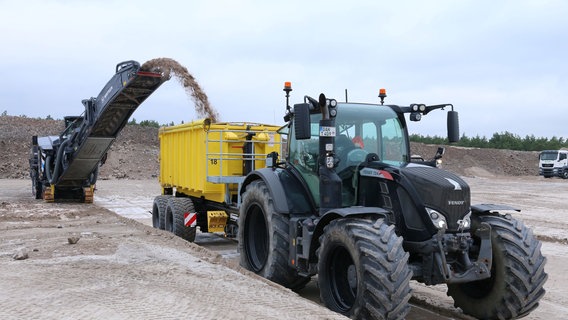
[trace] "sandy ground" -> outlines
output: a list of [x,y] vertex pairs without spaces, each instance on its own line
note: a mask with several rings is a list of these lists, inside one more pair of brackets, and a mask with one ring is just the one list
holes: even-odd
[[[99,206],[70,203],[49,204],[34,200],[28,195],[29,183],[24,180],[0,180],[0,319],[263,319],[339,319],[344,318],[309,300],[300,298],[297,294],[228,263],[218,254],[132,220],[117,215]],[[125,186],[115,190],[131,190],[122,199],[134,194],[135,189],[129,186],[137,181],[115,181],[101,184],[109,191],[114,184]],[[26,251],[30,258],[23,260],[14,260],[14,253]],[[69,238],[79,237],[77,244],[69,244]],[[121,205],[129,204],[121,200]]]
[[[0,180],[0,319],[117,319],[188,318],[211,319],[280,319],[293,318],[334,319],[340,316],[297,294],[258,277],[237,266],[235,245],[204,235],[199,236],[194,245],[151,227],[150,211],[153,197],[160,192],[156,180],[99,180],[94,204],[61,203],[49,204],[34,200],[30,194],[30,183],[26,180]],[[478,178],[466,178],[472,187],[472,203],[502,203],[518,207],[522,212],[513,214],[533,228],[535,233],[543,242],[542,250],[548,260],[546,268],[550,278],[545,286],[547,292],[539,308],[524,319],[564,319],[568,311],[568,275],[565,267],[568,263],[568,211],[565,199],[568,192],[568,181],[535,177],[496,178],[478,171]],[[462,318],[445,293],[445,286],[426,287],[413,282],[413,301],[452,318]],[[14,254],[27,252],[28,260],[14,260]],[[75,245],[68,242],[74,237],[80,239]],[[424,319],[411,314],[407,319]]]

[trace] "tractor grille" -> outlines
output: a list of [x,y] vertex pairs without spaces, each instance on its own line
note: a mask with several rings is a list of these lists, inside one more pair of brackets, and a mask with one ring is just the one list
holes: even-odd
[[419,195],[424,205],[438,211],[444,215],[447,221],[449,230],[458,230],[458,225],[457,221],[463,218],[470,210],[470,189],[466,182],[456,175],[447,171],[436,168],[421,166],[409,166],[400,171],[411,181]]

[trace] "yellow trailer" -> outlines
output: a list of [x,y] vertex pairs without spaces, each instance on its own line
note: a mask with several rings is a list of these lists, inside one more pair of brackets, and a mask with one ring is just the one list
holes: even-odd
[[160,170],[159,181],[163,193],[154,199],[152,214],[154,227],[167,230],[189,241],[194,241],[197,227],[203,232],[222,232],[229,237],[236,237],[240,198],[239,189],[247,174],[258,169],[272,166],[281,151],[281,136],[277,132],[278,126],[262,124],[229,122],[225,123],[213,123],[208,119],[202,119],[190,123],[160,128],[159,132],[160,150]]

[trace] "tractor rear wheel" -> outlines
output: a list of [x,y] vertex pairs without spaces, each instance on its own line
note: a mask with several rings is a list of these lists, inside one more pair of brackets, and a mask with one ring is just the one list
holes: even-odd
[[547,275],[544,270],[546,259],[541,253],[541,243],[533,236],[532,231],[521,222],[509,216],[488,215],[472,218],[472,231],[482,222],[488,223],[491,227],[491,236],[493,256],[490,278],[484,280],[461,284],[454,284],[448,285],[448,295],[454,299],[454,305],[462,309],[464,313],[482,319],[510,319],[523,317],[536,308],[545,292],[543,286],[547,279]]
[[167,203],[165,213],[165,230],[169,231],[182,238],[190,242],[194,242],[196,235],[196,223],[192,226],[185,226],[185,213],[194,214],[196,213],[191,199],[187,198],[170,197]]
[[265,278],[294,290],[302,289],[311,279],[298,275],[296,270],[288,265],[289,247],[289,217],[275,211],[270,193],[264,181],[257,180],[248,185],[242,199],[242,203],[239,217],[238,242],[241,266],[258,274]]
[[325,227],[324,232],[320,239],[321,246],[318,250],[318,279],[321,299],[328,308],[352,318],[361,319],[403,319],[410,310],[408,302],[411,296],[410,281],[412,274],[408,265],[409,254],[404,251],[402,245],[402,238],[397,236],[393,226],[389,226],[381,219],[374,221],[358,218],[345,218],[335,220]]
[[152,219],[153,227],[163,230],[165,229],[165,214],[167,203],[171,195],[160,195],[156,196],[153,202],[152,215]]

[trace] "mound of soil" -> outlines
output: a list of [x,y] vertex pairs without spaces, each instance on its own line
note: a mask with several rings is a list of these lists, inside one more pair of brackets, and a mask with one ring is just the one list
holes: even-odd
[[[107,161],[101,168],[99,179],[147,179],[156,178],[159,173],[159,144],[157,128],[134,125],[127,125],[119,135],[109,151]],[[492,149],[466,148],[446,146],[446,152],[443,158],[442,168],[462,176],[482,176],[486,177],[495,176],[534,176],[538,174],[538,152],[528,152]],[[32,135],[45,136],[59,134],[63,129],[64,125],[62,120],[49,120],[12,116],[0,116],[0,178],[25,179],[29,178],[29,165],[28,161],[31,145]],[[412,154],[420,155],[426,159],[432,158],[439,146],[411,143]]]
[[[147,127],[135,125],[127,125],[117,138],[108,153],[107,161],[101,168],[98,179],[148,179],[157,177],[159,170],[159,152],[158,129],[153,127]],[[32,135],[42,136],[57,135],[64,129],[64,120],[49,120],[12,116],[0,116],[0,178],[25,179],[29,178],[29,158],[31,150]]]
[[[534,176],[538,175],[538,157],[539,153],[535,151],[520,151],[496,149],[484,148],[469,148],[449,146],[446,146],[446,151],[442,159],[442,163],[441,168],[458,174],[462,176],[473,177],[480,176],[484,177],[497,176]],[[429,159],[433,158],[438,147],[437,145],[428,145],[417,143],[411,143],[411,150],[412,154],[420,155],[425,159]]]

